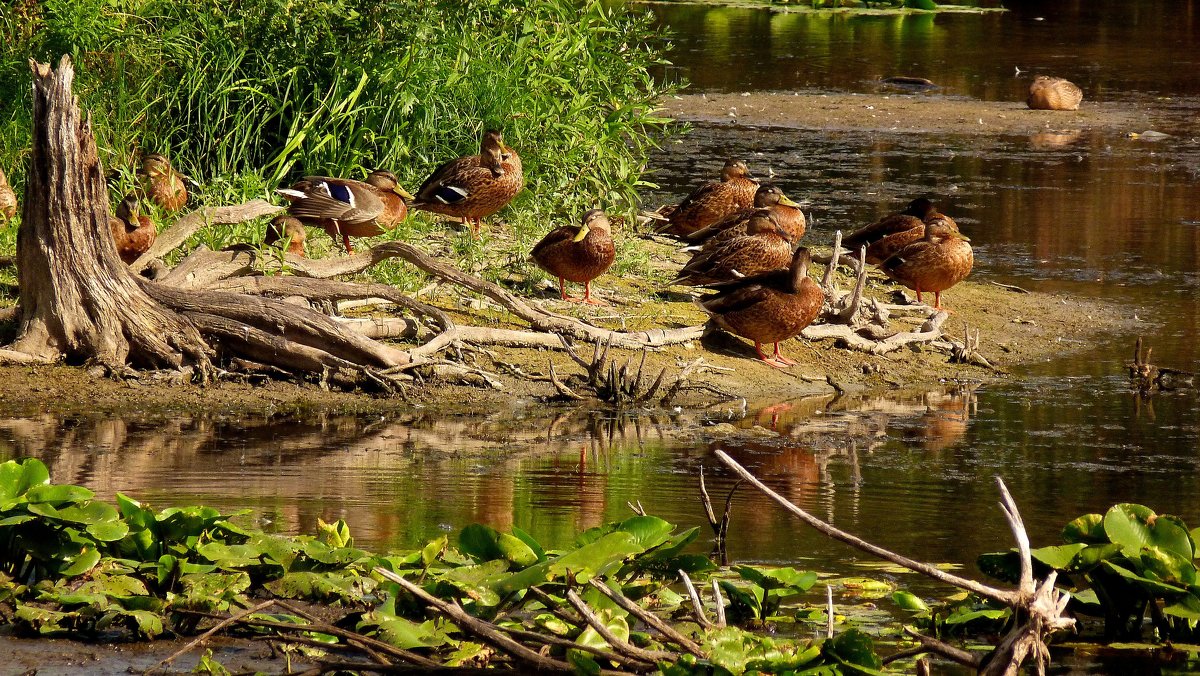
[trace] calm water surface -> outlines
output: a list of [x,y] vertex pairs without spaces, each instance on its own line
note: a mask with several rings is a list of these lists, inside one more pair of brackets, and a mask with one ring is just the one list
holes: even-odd
[[[737,412],[714,410],[685,417],[616,419],[580,411],[548,412],[536,402],[513,402],[512,409],[461,419],[431,416],[228,419],[200,416],[178,419],[23,418],[0,421],[0,458],[34,455],[47,461],[56,480],[86,485],[107,496],[119,490],[159,506],[200,502],[228,509],[249,508],[264,528],[312,532],[317,519],[347,518],[362,546],[409,547],[477,520],[502,528],[518,525],[551,545],[564,543],[579,529],[628,515],[627,500],[679,524],[706,526],[696,495],[696,476],[703,466],[721,496],[732,483],[710,454],[722,446],[813,512],[878,543],[925,559],[963,563],[1011,542],[997,508],[993,476],[1005,478],[1037,543],[1049,544],[1069,518],[1123,501],[1141,502],[1200,526],[1198,407],[1194,394],[1170,394],[1141,403],[1127,392],[1123,366],[1135,335],[1109,335],[1091,346],[1063,334],[1064,357],[1029,367],[1018,380],[982,387],[787,402],[739,420]],[[654,161],[660,188],[647,202],[675,200],[729,156],[744,156],[760,174],[772,170],[787,193],[811,203],[813,243],[828,242],[836,228],[853,228],[924,194],[933,195],[976,244],[976,278],[1081,296],[1111,298],[1138,318],[1159,362],[1192,369],[1197,361],[1200,147],[1200,3],[1087,2],[1013,3],[1010,13],[924,17],[822,17],[741,10],[654,6],[677,33],[676,67],[667,77],[685,77],[702,91],[798,89],[873,92],[881,75],[926,76],[944,87],[930,95],[1007,100],[1024,97],[1013,68],[1054,72],[1078,81],[1093,100],[1118,100],[1153,108],[1171,137],[1153,143],[1112,133],[1072,132],[1026,137],[948,137],[702,126],[681,144],[668,144]],[[784,562],[841,572],[855,571],[859,555],[814,535],[747,490],[735,498],[730,555],[737,560]],[[704,434],[704,425],[729,421],[775,429],[780,437],[733,443]],[[1055,323],[1051,309],[1032,321]]]

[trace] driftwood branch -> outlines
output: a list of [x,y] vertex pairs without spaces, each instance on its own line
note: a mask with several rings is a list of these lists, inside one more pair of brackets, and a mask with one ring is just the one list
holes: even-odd
[[948,573],[928,564],[911,559],[874,545],[818,519],[769,488],[722,450],[715,453],[727,466],[790,512],[821,533],[878,557],[935,579],[1009,606],[1022,621],[1017,623],[999,644],[981,674],[1015,676],[1026,659],[1033,656],[1039,674],[1043,672],[1050,656],[1045,641],[1046,635],[1073,627],[1074,620],[1063,615],[1070,597],[1054,588],[1056,576],[1053,572],[1039,585],[1035,586],[1028,537],[1014,501],[1001,480],[997,477],[1005,517],[1017,541],[1022,570],[1019,586],[1014,590],[1002,590]]
[[136,273],[147,267],[152,259],[160,258],[182,244],[190,237],[201,229],[214,225],[224,225],[240,223],[257,218],[273,215],[282,212],[285,208],[262,200],[253,200],[240,205],[219,207],[203,207],[184,216],[159,234],[149,250],[132,263],[130,268]]

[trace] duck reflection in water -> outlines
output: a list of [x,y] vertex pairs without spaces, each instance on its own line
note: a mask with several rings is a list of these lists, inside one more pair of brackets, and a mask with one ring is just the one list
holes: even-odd
[[917,426],[906,430],[904,436],[909,443],[929,452],[938,453],[955,447],[965,439],[969,426],[971,411],[978,405],[974,387],[964,387],[949,393],[931,392],[926,395],[927,405],[926,411],[921,417]]

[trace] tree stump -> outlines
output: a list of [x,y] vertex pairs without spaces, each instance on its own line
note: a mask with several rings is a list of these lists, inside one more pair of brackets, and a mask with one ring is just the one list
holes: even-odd
[[65,55],[56,70],[31,61],[34,77],[34,131],[31,165],[17,244],[20,321],[18,338],[9,348],[43,362],[66,358],[70,362],[94,361],[114,370],[130,364],[154,368],[209,363],[209,350],[195,326],[152,300],[119,258],[109,230],[107,190],[89,119],[82,119],[71,89],[75,71]]

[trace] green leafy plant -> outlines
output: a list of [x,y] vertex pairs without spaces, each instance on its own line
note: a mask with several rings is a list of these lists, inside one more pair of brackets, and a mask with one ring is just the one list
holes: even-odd
[[[1058,571],[1060,583],[1072,594],[1072,608],[1081,613],[1103,617],[1105,637],[1126,639],[1140,637],[1147,616],[1160,637],[1174,640],[1195,639],[1200,621],[1200,591],[1196,571],[1196,531],[1190,531],[1180,517],[1158,514],[1142,504],[1117,504],[1103,514],[1084,515],[1068,523],[1061,534],[1065,544],[1032,550],[1033,559],[1041,568],[1037,573],[1044,576],[1051,570]],[[984,554],[978,563],[984,572],[1001,579],[1014,580],[1017,574],[1015,552]]]

